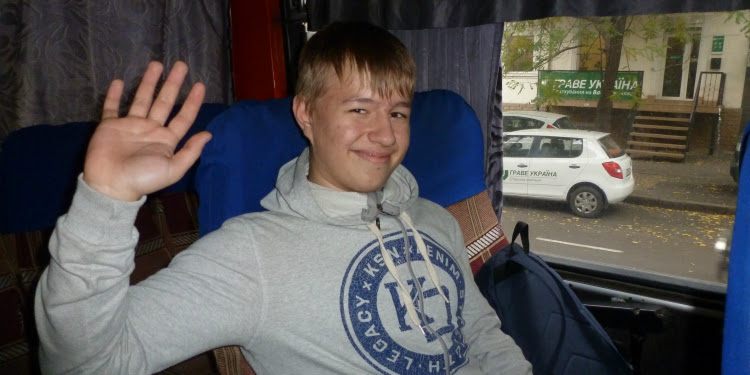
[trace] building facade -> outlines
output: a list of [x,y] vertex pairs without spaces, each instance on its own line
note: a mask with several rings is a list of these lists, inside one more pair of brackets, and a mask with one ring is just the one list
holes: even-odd
[[[677,134],[687,133],[686,152],[707,153],[732,151],[738,136],[750,119],[750,75],[750,39],[745,28],[750,22],[750,10],[731,13],[698,13],[656,16],[632,16],[626,18],[618,69],[620,75],[638,71],[642,78],[638,83],[616,81],[620,87],[629,89],[634,98],[618,95],[613,98],[614,115],[612,127],[625,126],[631,134],[641,134],[638,127],[644,118],[690,118],[689,130]],[[503,44],[503,110],[536,109],[570,115],[582,128],[603,129],[596,119],[598,99],[595,80],[575,79],[586,75],[582,72],[600,72],[606,67],[607,47],[616,32],[600,30],[616,27],[609,23],[592,23],[569,17],[528,22],[524,25],[507,24]],[[650,128],[669,128],[683,120],[668,120],[666,124],[641,125]],[[556,77],[555,94],[550,96],[546,77]],[[641,143],[631,135],[627,142]],[[582,96],[584,88],[595,88]],[[653,137],[677,137],[667,135]]]

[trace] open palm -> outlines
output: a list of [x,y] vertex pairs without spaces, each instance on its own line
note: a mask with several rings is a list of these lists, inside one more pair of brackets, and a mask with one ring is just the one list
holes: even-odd
[[195,120],[205,94],[205,87],[198,82],[193,86],[178,114],[165,126],[188,70],[186,63],[177,62],[170,72],[157,97],[153,98],[156,86],[164,68],[159,62],[151,62],[145,72],[127,116],[118,117],[120,101],[123,90],[123,82],[115,79],[110,86],[103,107],[102,119],[90,141],[85,161],[83,179],[92,188],[115,199],[134,201],[145,195],[169,186],[180,179],[198,158],[203,147],[211,137],[208,132],[201,132],[190,138],[179,152],[174,153],[175,148]]

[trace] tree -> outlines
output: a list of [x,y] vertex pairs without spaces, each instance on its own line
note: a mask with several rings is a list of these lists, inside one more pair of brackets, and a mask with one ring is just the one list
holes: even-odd
[[728,12],[727,20],[726,18],[725,22],[733,21],[741,27],[741,32],[743,32],[747,38],[750,38],[750,15],[745,11],[737,10],[739,11],[732,11]]
[[[556,18],[506,23],[502,48],[503,76],[507,78],[510,71],[526,71],[547,70],[554,61],[570,51],[578,52],[578,70],[601,71],[601,94],[596,107],[596,123],[600,130],[613,133],[617,139],[624,139],[626,135],[624,127],[613,129],[613,102],[618,70],[629,70],[630,61],[645,58],[652,60],[666,55],[668,46],[663,37],[667,31],[677,40],[684,44],[692,38],[694,19],[697,15],[672,15]],[[534,101],[537,107],[560,103],[560,85],[554,82],[539,82],[539,94]],[[524,90],[524,84],[511,79],[507,85],[514,90]],[[640,99],[640,94],[634,96],[629,106],[634,107]],[[625,42],[640,41],[629,46]]]

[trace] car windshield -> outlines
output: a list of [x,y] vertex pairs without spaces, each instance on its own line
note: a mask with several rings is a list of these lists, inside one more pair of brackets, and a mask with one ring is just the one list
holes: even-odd
[[615,141],[608,135],[607,135],[597,140],[602,148],[610,158],[617,158],[625,154],[625,151],[621,149]]
[[576,125],[567,117],[563,117],[555,121],[554,125],[559,129],[577,129]]

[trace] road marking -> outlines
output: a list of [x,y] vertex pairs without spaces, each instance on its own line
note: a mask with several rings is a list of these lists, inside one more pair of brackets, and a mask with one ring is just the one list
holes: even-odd
[[580,244],[561,241],[543,238],[537,237],[536,239],[538,240],[556,243],[568,245],[599,250],[617,253],[623,253],[623,251],[619,250],[612,249],[600,247],[586,245]]

